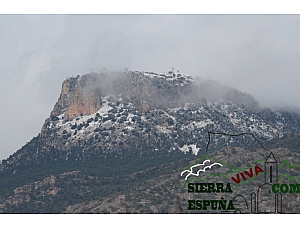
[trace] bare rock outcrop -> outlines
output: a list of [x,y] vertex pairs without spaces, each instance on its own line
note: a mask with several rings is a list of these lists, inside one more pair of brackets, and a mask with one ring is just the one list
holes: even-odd
[[[90,115],[96,113],[101,107],[102,103],[101,99],[109,94],[114,95],[120,95],[124,101],[132,103],[135,107],[143,112],[147,112],[151,109],[159,108],[163,109],[167,107],[176,107],[187,102],[194,102],[206,100],[214,101],[222,99],[233,102],[252,112],[258,108],[258,102],[250,95],[229,87],[210,81],[201,81],[198,83],[193,83],[194,79],[190,76],[171,71],[164,74],[158,74],[151,72],[128,71],[126,72],[116,72],[94,73],[68,78],[63,82],[60,96],[51,113],[50,118],[53,121],[58,120],[59,115],[64,114],[63,118],[64,122],[71,120],[81,115]],[[45,123],[49,122],[48,118]]]
[[101,105],[101,97],[99,88],[95,85],[96,81],[93,77],[86,75],[84,76],[70,77],[63,82],[62,87],[61,94],[52,112],[51,111],[51,116],[57,116],[65,112],[64,116],[64,120],[67,121],[81,115],[88,115],[92,114],[96,112],[100,109]]

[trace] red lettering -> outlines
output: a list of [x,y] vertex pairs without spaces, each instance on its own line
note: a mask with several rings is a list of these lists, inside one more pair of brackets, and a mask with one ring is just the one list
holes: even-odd
[[250,170],[250,174],[248,171],[244,171],[245,174],[251,178],[253,177],[253,171],[251,166]]
[[243,173],[240,173],[242,177],[242,178],[245,182],[246,178]]
[[[243,173],[236,174],[236,177],[232,177],[231,179],[237,184],[239,184],[241,182],[240,177],[240,175],[245,182],[247,179],[245,175],[244,175],[245,173],[248,177],[253,178],[253,175],[254,177],[252,166],[249,170],[249,173],[248,171],[244,171]],[[257,165],[254,167],[256,176],[261,172],[264,172],[262,168],[261,168]]]
[[231,179],[237,184],[241,183],[240,182],[240,177],[238,173],[237,176],[236,174],[237,179],[233,177]]
[[261,172],[265,172],[261,169],[263,168],[260,168],[257,164],[255,167],[255,172],[256,176]]

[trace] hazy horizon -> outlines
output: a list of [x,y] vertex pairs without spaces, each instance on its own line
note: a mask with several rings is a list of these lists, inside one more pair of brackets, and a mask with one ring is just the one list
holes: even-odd
[[59,97],[62,83],[68,76],[89,73],[92,67],[96,73],[104,67],[111,71],[127,68],[131,70],[162,72],[169,70],[173,67],[181,72],[200,78],[213,80],[251,94],[262,106],[271,107],[281,106],[300,108],[298,101],[300,93],[298,86],[300,82],[299,72],[300,46],[299,42],[300,32],[300,15],[0,15],[0,29],[1,33],[0,44],[0,62],[1,120],[0,159],[6,158],[24,145],[39,133],[45,120],[49,115]]

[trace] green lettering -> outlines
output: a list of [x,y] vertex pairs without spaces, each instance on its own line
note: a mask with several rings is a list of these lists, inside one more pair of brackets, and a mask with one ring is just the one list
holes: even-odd
[[226,204],[227,200],[224,200],[222,196],[221,200],[219,200],[219,205],[218,210],[226,210]]
[[218,201],[216,200],[211,200],[211,208],[212,210],[216,210],[217,209],[217,205]]
[[208,183],[208,193],[214,192],[213,193],[215,192],[214,183]]
[[[274,193],[278,193],[279,192],[278,187],[279,189],[279,184],[273,184],[272,187],[272,192]],[[277,190],[275,189],[277,186]]]
[[197,211],[198,210],[201,210],[202,208],[202,201],[201,200],[197,200],[196,203],[197,208],[196,206]]
[[207,192],[206,186],[207,188],[206,184],[207,185],[206,183],[201,183],[200,188],[200,192],[203,192],[201,193],[205,192],[204,193]]
[[228,205],[227,210],[235,210],[234,206],[233,205],[232,200],[230,200]]
[[216,183],[217,187],[217,188],[216,192],[221,193],[219,192],[224,192],[223,189],[223,183]]
[[203,210],[207,210],[207,206],[211,205],[210,204],[210,200],[203,200]]
[[188,200],[188,210],[196,210],[195,207],[195,200]]
[[281,184],[280,187],[280,191],[283,193],[287,193],[289,189],[287,184]]
[[231,193],[234,191],[232,191],[230,183],[227,183],[225,191],[227,193]]
[[199,188],[200,185],[201,187],[201,183],[195,183],[196,187],[195,193],[196,192],[198,193],[201,192]]
[[300,184],[289,184],[290,191],[288,192],[291,193],[300,193]]
[[194,183],[189,183],[188,186],[188,192],[191,193],[189,192],[194,192]]

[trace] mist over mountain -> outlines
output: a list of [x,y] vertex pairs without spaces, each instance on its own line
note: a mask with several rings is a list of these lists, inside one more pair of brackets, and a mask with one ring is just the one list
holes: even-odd
[[[251,95],[211,80],[202,80],[173,69],[162,73],[124,70],[114,72],[104,69],[99,73],[93,72],[66,78],[62,84],[60,95],[53,109],[44,123],[39,134],[21,148],[7,158],[1,161],[0,170],[0,210],[5,213],[29,212],[38,213],[62,213],[92,202],[102,204],[115,194],[122,194],[135,188],[147,179],[161,178],[164,174],[172,174],[165,167],[173,167],[172,170],[178,170],[184,163],[200,157],[205,153],[208,139],[208,132],[222,132],[230,134],[251,133],[262,142],[267,143],[271,140],[281,140],[292,134],[297,134],[300,126],[300,113],[284,110],[276,110],[260,107],[258,102]],[[225,148],[257,147],[257,143],[252,137],[241,137],[237,139],[217,134],[211,141],[209,153]],[[107,207],[101,207],[100,213],[107,213]],[[232,159],[233,154],[228,154],[228,159]]]
[[[286,106],[299,107],[298,99],[300,95],[298,86],[300,82],[299,71],[299,32],[300,16],[296,14],[288,15],[237,14],[233,15],[185,15],[159,15],[151,14],[143,15],[138,13],[137,15],[96,15],[28,14],[1,14],[0,30],[2,35],[0,41],[1,50],[0,85],[0,101],[2,109],[0,113],[0,118],[3,122],[0,129],[1,159],[6,158],[37,134],[46,117],[51,111],[61,88],[61,84],[67,76],[87,73],[92,67],[98,73],[104,66],[111,71],[122,70],[125,66],[133,70],[161,72],[174,66],[181,71],[191,75],[196,78],[210,79],[251,94],[259,102],[260,106],[272,108]],[[168,9],[172,10],[173,6],[167,5]],[[162,9],[160,4],[157,8]]]
[[[141,151],[145,144],[148,151],[156,150],[192,152],[194,154],[203,151],[207,140],[206,133],[210,131],[234,133],[249,132],[253,133],[262,140],[269,140],[277,137],[281,137],[285,134],[298,131],[299,125],[299,113],[286,110],[275,110],[259,107],[258,103],[251,95],[211,80],[201,80],[172,69],[163,73],[131,71],[108,72],[106,69],[99,73],[92,72],[88,74],[68,77],[63,83],[60,96],[49,116],[42,127],[41,133],[35,139],[43,145],[33,155],[38,162],[40,157],[48,156],[43,152],[52,150],[63,151],[69,151],[75,148],[83,150],[84,144],[95,150],[100,157],[105,156],[101,153],[122,153],[123,149]],[[20,150],[9,158],[2,164],[12,164],[22,159],[23,154]],[[69,156],[60,154],[59,157],[67,157]]]

